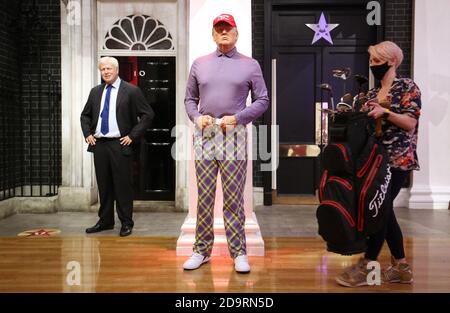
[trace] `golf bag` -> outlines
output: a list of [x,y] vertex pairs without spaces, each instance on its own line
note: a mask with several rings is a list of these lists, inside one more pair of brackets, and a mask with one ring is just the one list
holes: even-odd
[[389,201],[388,187],[391,177],[387,154],[383,146],[374,135],[374,121],[361,112],[342,112],[330,117],[329,130],[329,142],[322,152],[321,159],[323,171],[319,187],[319,196],[320,204],[316,213],[319,226],[319,233],[327,243],[327,250],[338,254],[349,255],[364,252],[366,248],[366,238],[380,230],[386,222],[384,218],[387,205]]

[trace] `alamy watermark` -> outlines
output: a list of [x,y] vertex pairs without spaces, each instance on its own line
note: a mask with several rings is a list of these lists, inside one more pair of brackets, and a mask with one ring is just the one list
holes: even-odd
[[366,9],[371,11],[367,15],[366,19],[367,23],[370,27],[375,25],[380,26],[381,24],[381,4],[377,1],[371,1],[367,3]]
[[174,143],[171,148],[171,155],[174,160],[178,161],[203,160],[261,160],[260,171],[272,171],[278,168],[279,161],[278,154],[271,152],[277,147],[272,147],[272,151],[269,151],[268,143],[270,134],[272,141],[278,143],[278,125],[266,126],[268,125],[261,125],[257,127],[253,125],[250,126],[254,144],[252,153],[248,155],[248,131],[246,126],[240,125],[224,130],[217,125],[212,125],[202,129],[195,127],[194,131],[187,125],[177,125],[171,131],[171,136],[176,138]]
[[67,3],[66,7],[67,13],[66,21],[69,26],[77,26],[81,25],[81,6],[80,1],[76,0],[69,0]]
[[379,262],[375,261],[371,261],[367,263],[367,267],[366,268],[370,271],[367,276],[367,284],[370,286],[378,285],[377,286],[381,285],[381,267]]
[[67,285],[72,286],[80,286],[81,284],[81,266],[79,262],[77,261],[71,261],[67,263],[66,268],[69,271],[66,276],[66,281]]

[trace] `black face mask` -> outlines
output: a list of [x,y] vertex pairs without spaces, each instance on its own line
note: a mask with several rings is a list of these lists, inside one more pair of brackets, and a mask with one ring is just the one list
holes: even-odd
[[391,65],[388,65],[388,62],[384,62],[386,63],[380,65],[370,66],[370,68],[375,78],[379,80],[382,80],[385,75],[389,69],[390,69]]

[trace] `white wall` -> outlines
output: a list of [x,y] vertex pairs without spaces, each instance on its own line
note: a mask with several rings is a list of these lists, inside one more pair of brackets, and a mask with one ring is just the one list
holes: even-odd
[[61,1],[61,67],[62,97],[61,101],[62,127],[62,184],[58,191],[58,210],[89,210],[92,203],[96,201],[97,193],[92,158],[92,154],[86,152],[86,147],[80,126],[80,114],[92,87],[97,84],[96,55],[96,45],[97,39],[95,31],[96,27],[96,2],[92,0],[85,0],[80,3],[78,14],[79,23],[68,23],[68,18],[72,11],[68,11]]
[[414,37],[414,79],[422,92],[422,115],[420,119],[419,132],[418,153],[421,171],[415,173],[409,203],[409,208],[447,209],[450,201],[450,20],[448,16],[450,9],[450,0],[415,0]]

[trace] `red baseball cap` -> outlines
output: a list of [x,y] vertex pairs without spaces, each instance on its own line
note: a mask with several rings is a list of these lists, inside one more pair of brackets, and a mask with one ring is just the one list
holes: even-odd
[[215,18],[213,22],[213,28],[217,23],[222,22],[224,22],[232,26],[232,27],[236,27],[236,24],[233,16],[229,14],[221,14]]

